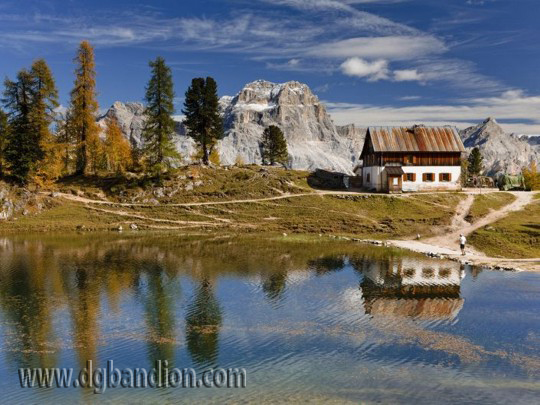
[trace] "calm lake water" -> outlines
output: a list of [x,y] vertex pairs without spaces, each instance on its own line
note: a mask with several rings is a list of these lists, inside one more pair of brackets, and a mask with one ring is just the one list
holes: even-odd
[[[0,403],[71,403],[75,402],[170,403],[197,401],[220,403],[265,403],[311,401],[317,403],[448,403],[531,404],[540,398],[540,274],[496,272],[461,266],[453,262],[428,259],[400,251],[329,240],[310,242],[270,240],[259,238],[219,238],[139,237],[126,235],[116,237],[0,238]],[[102,394],[94,394],[92,389],[20,388],[18,370],[22,367],[72,367],[78,372],[90,358],[98,368],[113,360],[115,367],[153,368],[157,359],[168,360],[170,367],[203,369],[242,367],[247,371],[247,388],[109,388]]]

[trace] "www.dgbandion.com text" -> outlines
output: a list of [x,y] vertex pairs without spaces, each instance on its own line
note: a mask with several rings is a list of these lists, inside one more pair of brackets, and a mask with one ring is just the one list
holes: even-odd
[[166,360],[157,360],[154,368],[149,369],[143,368],[115,368],[113,360],[107,361],[106,367],[95,367],[92,360],[88,360],[84,368],[76,371],[72,368],[22,368],[18,370],[21,388],[84,388],[93,389],[94,393],[101,394],[110,388],[246,388],[247,374],[244,368],[223,368],[209,369],[198,373],[194,368],[170,368]]

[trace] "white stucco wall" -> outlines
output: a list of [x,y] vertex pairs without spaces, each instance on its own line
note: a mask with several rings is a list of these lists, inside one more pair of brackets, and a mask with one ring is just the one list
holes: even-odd
[[[402,191],[443,190],[457,190],[461,189],[460,179],[461,171],[461,166],[402,166],[404,173],[416,173],[416,181],[412,182],[407,181],[403,181],[402,186]],[[439,182],[439,173],[451,173],[451,182]],[[423,173],[435,173],[435,178],[433,182],[423,182]]]
[[[416,181],[412,182],[406,181],[402,181],[402,190],[406,192],[411,191],[447,190],[457,190],[461,189],[460,179],[461,173],[461,166],[402,166],[404,173],[416,173]],[[380,192],[383,188],[384,180],[381,174],[385,167],[373,166],[362,168],[363,186],[367,189],[375,189]],[[439,173],[451,173],[451,182],[439,182]],[[423,182],[423,173],[434,173],[434,182]],[[367,181],[367,174],[370,173],[370,182]]]
[[[362,171],[363,179],[363,187],[369,189],[376,189],[378,192],[382,188],[382,184],[381,173],[384,167],[374,166],[364,167]],[[370,174],[370,182],[367,181],[368,173]]]

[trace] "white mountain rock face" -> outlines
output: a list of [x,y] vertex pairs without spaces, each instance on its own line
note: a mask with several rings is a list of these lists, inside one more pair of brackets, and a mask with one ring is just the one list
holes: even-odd
[[288,82],[281,85],[265,81],[256,81],[246,85],[235,97],[222,98],[221,103],[226,135],[218,145],[222,164],[233,164],[238,156],[245,162],[260,163],[261,159],[259,145],[264,129],[272,124],[281,128],[287,140],[290,166],[296,169],[311,169],[320,168],[345,172],[351,172],[357,153],[351,146],[351,141],[339,135],[325,107],[306,85],[298,82]]
[[[220,98],[220,108],[224,122],[225,137],[217,144],[220,155],[221,163],[225,165],[234,164],[238,157],[246,163],[262,163],[259,145],[264,129],[271,124],[281,128],[285,135],[288,146],[290,167],[294,169],[304,169],[311,170],[319,168],[351,173],[363,145],[363,139],[355,137],[363,131],[357,132],[354,126],[349,130],[338,130],[332,121],[325,107],[311,91],[307,85],[297,82],[278,84],[262,81],[256,81],[248,84],[234,97],[227,96]],[[116,102],[98,121],[104,129],[106,117],[115,116],[118,120],[124,134],[135,146],[142,145],[141,134],[144,123],[143,106],[139,103],[126,103]],[[184,126],[179,121],[174,138],[175,144],[187,163],[195,152],[195,145],[192,139],[187,136]]]
[[[282,129],[287,139],[290,168],[312,170],[317,168],[348,173],[352,173],[362,149],[367,128],[353,125],[335,126],[325,107],[306,85],[295,81],[279,84],[260,80],[247,84],[235,97],[225,96],[220,99],[220,111],[223,117],[225,136],[217,144],[222,164],[231,165],[239,158],[246,163],[262,163],[259,145],[264,129],[270,125],[276,125]],[[531,145],[534,141],[517,136],[506,134],[493,118],[489,118],[480,125],[462,130],[460,134],[468,151],[478,145],[483,155],[487,174],[492,175],[500,172],[517,173],[534,159],[540,161],[540,146]],[[141,136],[145,121],[143,104],[131,102],[127,103],[115,102],[105,115],[97,120],[104,129],[106,117],[116,116],[126,138],[136,147],[142,146]],[[183,157],[185,163],[189,163],[196,150],[194,141],[188,136],[179,116],[174,118],[178,120],[174,136],[175,145]]]
[[482,124],[459,131],[468,152],[475,147],[479,148],[484,158],[484,162],[485,170],[487,175],[494,175],[502,172],[514,174],[519,173],[523,167],[529,165],[532,160],[540,161],[540,152],[532,146],[524,139],[516,135],[510,134],[506,134],[494,118],[488,118]]
[[144,114],[144,104],[137,102],[132,102],[124,103],[117,101],[111,107],[103,116],[98,119],[98,123],[103,130],[105,130],[107,118],[116,118],[125,137],[129,140],[132,145],[138,146],[142,144],[141,136],[145,121]]

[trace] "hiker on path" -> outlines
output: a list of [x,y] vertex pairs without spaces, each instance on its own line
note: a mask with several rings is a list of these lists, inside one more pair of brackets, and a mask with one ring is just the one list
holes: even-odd
[[459,239],[460,247],[462,255],[465,255],[465,251],[466,237],[462,234],[461,233]]

